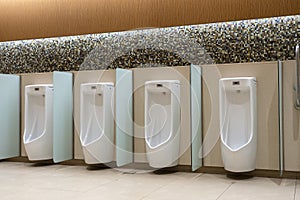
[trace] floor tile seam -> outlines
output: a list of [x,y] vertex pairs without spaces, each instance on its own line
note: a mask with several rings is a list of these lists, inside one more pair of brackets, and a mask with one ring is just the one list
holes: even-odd
[[158,186],[144,195],[139,199],[142,200],[146,198],[151,194],[163,188],[165,185],[160,185],[162,186]]
[[298,178],[296,178],[295,181],[294,192],[294,196],[293,200],[296,200],[297,188],[297,182]]
[[[139,199],[142,200],[146,198],[151,194],[154,192],[159,190],[165,187],[178,181],[179,180],[173,180],[175,181],[171,181],[171,182],[164,185],[159,186],[156,188],[152,190],[142,197]],[[204,174],[202,173],[200,174],[199,174],[192,178],[192,180],[195,180]]]
[[100,191],[101,187],[102,189],[104,185],[107,185],[112,183],[115,182],[119,181],[121,179],[115,179],[110,181],[109,181],[105,183],[98,185],[92,188],[90,188],[82,193],[87,193],[91,191],[96,190],[98,187]]
[[51,187],[30,187],[30,189],[39,190],[55,191],[68,192],[76,192],[81,193],[84,191],[80,191],[72,189],[57,188]]
[[174,180],[170,182],[163,185],[157,187],[149,192],[139,199],[140,200],[142,200],[146,198],[151,194],[154,192],[159,190],[172,184],[178,181],[179,180]]
[[191,182],[195,181],[200,177],[204,175],[203,173],[199,174],[194,176],[195,177],[189,178],[187,179],[183,177],[183,179],[176,179],[171,183],[180,182],[178,181],[185,182]]
[[204,173],[201,173],[196,176],[192,178],[195,179],[196,179],[204,175]]
[[76,190],[72,189],[65,189],[50,187],[32,187],[31,185],[31,188],[35,189],[37,188],[45,190],[56,190],[60,191],[75,192],[86,193],[94,189],[100,187],[98,188],[103,187],[103,185],[109,184],[115,181],[121,180],[117,178],[115,179],[114,179],[110,181],[103,183],[92,188],[91,188],[81,191]]
[[226,193],[226,190],[227,192],[234,183],[235,185],[235,182],[231,182],[229,186],[227,186],[227,188],[215,199],[218,200]]
[[110,183],[116,182],[122,180],[122,175],[123,175],[122,173],[118,173],[117,175],[116,173],[116,176],[113,180],[105,182],[106,183],[101,184],[89,189],[86,191],[83,192],[86,193],[87,193],[98,188],[101,188],[105,185],[112,184]]

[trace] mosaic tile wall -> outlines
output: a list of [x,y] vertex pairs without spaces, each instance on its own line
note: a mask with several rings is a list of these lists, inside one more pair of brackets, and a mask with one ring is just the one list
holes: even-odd
[[295,16],[281,17],[264,19],[197,25],[176,27],[160,29],[152,29],[131,31],[115,33],[96,34],[66,37],[4,42],[0,43],[0,73],[20,73],[45,72],[57,70],[62,71],[97,69],[145,67],[166,66],[179,66],[192,64],[213,63],[230,63],[255,62],[281,60],[290,60],[294,59],[294,49],[296,44],[300,42],[300,15]]

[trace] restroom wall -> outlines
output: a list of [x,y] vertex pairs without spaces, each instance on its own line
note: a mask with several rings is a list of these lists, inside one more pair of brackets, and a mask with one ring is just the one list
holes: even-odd
[[180,66],[178,67],[164,67],[136,69],[133,70],[134,93],[133,95],[134,101],[134,161],[137,163],[144,163],[148,162],[146,156],[145,136],[144,129],[144,111],[145,93],[144,82],[151,80],[180,80],[180,96],[181,118],[180,127],[181,125],[180,138],[180,154],[179,165],[191,165],[191,150],[190,146],[191,142],[190,131],[190,66]]
[[227,64],[221,65],[207,65],[202,67],[203,81],[203,146],[204,166],[222,167],[223,165],[221,154],[220,142],[219,117],[219,86],[218,82],[220,78],[251,76],[256,77],[257,81],[257,135],[258,135],[256,167],[258,169],[263,169],[278,170],[279,166],[279,140],[278,95],[278,71],[277,62],[264,62],[260,63]]
[[294,87],[296,82],[296,75],[295,77],[296,69],[296,61],[287,61],[283,63],[282,67],[283,69],[282,85],[283,89],[283,122],[284,144],[284,169],[287,171],[300,171],[300,115],[300,111],[295,109],[294,104],[295,106],[295,97],[296,99]]
[[113,82],[115,86],[116,84],[116,79],[115,70],[96,70],[92,71],[86,71],[74,72],[74,92],[73,90],[74,98],[74,158],[77,159],[83,159],[83,154],[79,136],[80,132],[80,85],[83,83],[88,83],[109,82]]
[[[248,20],[197,25],[183,26],[167,28],[100,34],[92,34],[77,36],[5,42],[0,42],[0,73],[30,73],[55,71],[86,70],[94,70],[122,68],[128,68],[162,66],[186,66],[191,64],[204,64],[215,63],[219,64],[232,63],[257,62],[284,60],[294,60],[294,50],[296,43],[300,43],[300,15],[280,17],[252,20]],[[0,32],[6,30],[1,28]]]
[[44,73],[26,74],[22,74],[20,75],[21,85],[21,142],[21,156],[27,156],[24,146],[23,142],[23,138],[25,123],[25,86],[29,85],[40,84],[53,84],[53,73],[49,72],[48,73]]
[[18,1],[2,0],[0,3],[0,41],[7,41],[25,39],[84,34],[130,30],[147,27],[166,27],[184,25],[236,20],[299,14],[300,4],[298,0],[267,0],[263,1],[259,0],[189,0],[184,1],[178,0],[153,0],[149,1],[133,0],[90,0],[86,1],[76,0],[44,0]]

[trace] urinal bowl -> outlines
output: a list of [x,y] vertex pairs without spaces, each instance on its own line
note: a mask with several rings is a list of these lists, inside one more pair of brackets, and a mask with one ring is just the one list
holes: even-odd
[[107,136],[103,135],[104,136],[97,139],[97,140],[89,144],[85,145],[82,146],[83,151],[84,155],[84,159],[87,164],[92,164],[107,163],[113,161],[114,153],[114,149],[113,138],[108,138]]
[[159,80],[157,81],[149,81],[145,83],[145,137],[147,158],[150,166],[156,168],[172,167],[178,164],[179,155],[180,149],[180,82],[176,80]]
[[52,101],[53,93],[53,86],[49,84],[44,84],[40,85],[29,85],[25,87],[25,129],[23,137],[23,141],[25,149],[27,153],[29,160],[45,160],[53,158],[53,123],[52,125],[53,117]]
[[114,155],[114,121],[113,117],[114,107],[114,97],[113,99],[114,89],[112,81],[107,83],[89,83],[81,84],[80,92],[81,96],[80,107],[80,122],[81,126],[80,135],[80,139],[84,155],[84,159],[87,164],[92,164],[107,163],[113,161]]
[[241,172],[249,172],[255,170],[256,166],[256,136],[255,138],[253,137],[249,144],[245,146],[241,149],[237,151],[233,151],[227,147],[224,143],[221,143],[221,150],[222,158],[225,170],[232,172],[240,173]]
[[[53,158],[53,146],[52,137],[50,137],[51,133],[50,131],[46,132],[45,130],[44,136],[42,136],[38,139],[36,141],[32,141],[24,143],[25,149],[27,153],[28,159],[33,161],[44,160],[48,160]],[[48,138],[47,135],[49,135],[49,136]]]
[[155,148],[151,148],[151,146],[147,144],[146,146],[147,158],[150,166],[154,168],[159,168],[172,167],[178,165],[179,153],[180,138],[180,134],[178,132],[177,134],[171,137],[168,142],[167,142],[160,146]]

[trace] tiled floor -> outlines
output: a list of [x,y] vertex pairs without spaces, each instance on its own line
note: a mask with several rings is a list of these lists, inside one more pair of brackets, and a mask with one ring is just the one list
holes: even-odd
[[131,170],[127,172],[112,169],[92,170],[87,170],[85,166],[47,165],[49,166],[37,166],[27,163],[5,162],[0,162],[0,199],[3,200],[33,200],[40,199],[47,200],[51,199],[78,200],[103,199],[132,200],[137,199],[152,200],[167,200],[186,199],[191,200],[195,199],[200,200],[265,200],[300,200],[300,182],[294,179],[286,179],[254,178],[243,180],[236,180],[230,179],[223,175],[202,174],[194,173],[184,173],[162,174],[158,175],[150,172],[146,172]]

